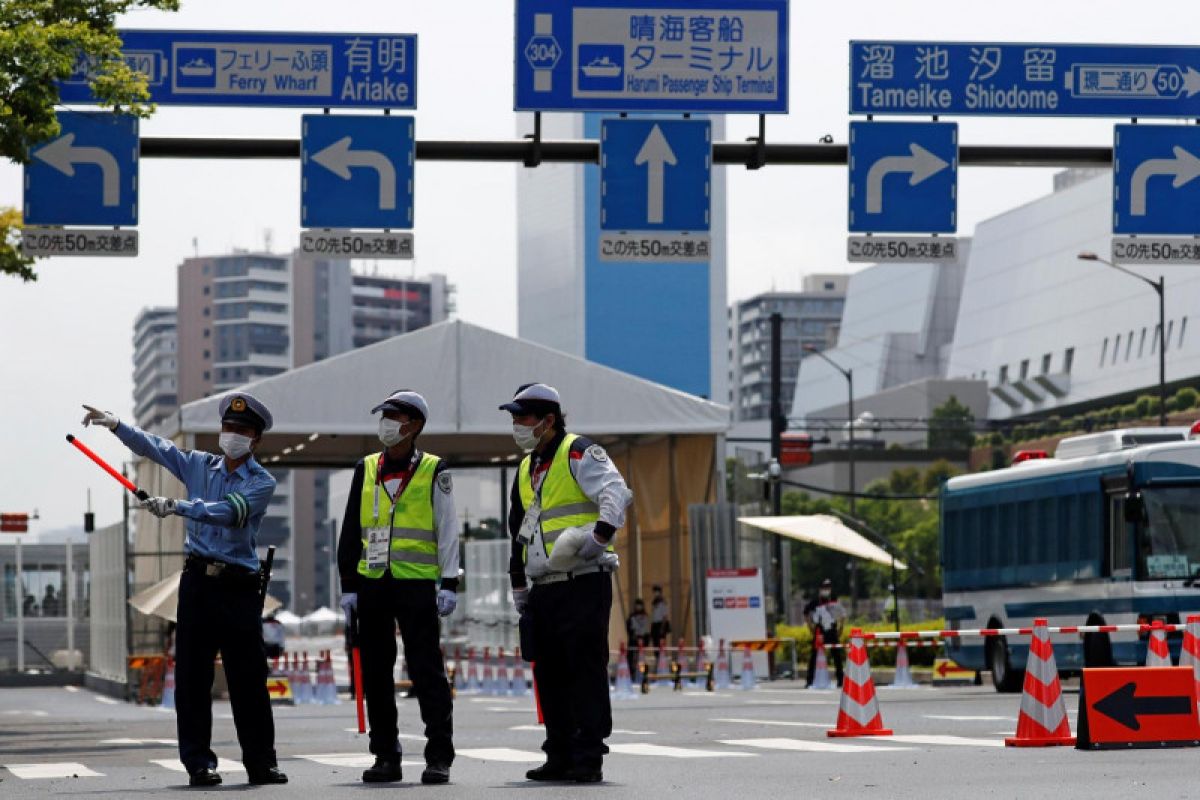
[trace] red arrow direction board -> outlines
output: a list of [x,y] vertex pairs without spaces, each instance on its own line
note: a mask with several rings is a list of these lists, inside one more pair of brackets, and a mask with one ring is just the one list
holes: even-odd
[[267,681],[266,686],[269,696],[273,699],[288,699],[292,698],[292,693],[289,680],[285,678],[272,678]]
[[1196,697],[1191,667],[1153,667],[1132,669],[1084,669],[1081,691],[1077,748],[1082,749],[1177,746],[1200,746],[1200,718],[1197,714]]
[[951,660],[939,658],[935,660],[933,671],[937,681],[954,681],[973,680],[975,674],[974,670],[964,669]]

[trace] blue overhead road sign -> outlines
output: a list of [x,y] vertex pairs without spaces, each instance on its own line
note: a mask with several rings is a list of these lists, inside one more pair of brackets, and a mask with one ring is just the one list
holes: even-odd
[[[230,105],[308,107],[416,108],[417,36],[404,34],[238,32],[230,31],[121,30],[123,56],[130,66],[147,74],[151,101],[163,105]],[[88,85],[92,65],[82,58],[69,78],[59,84],[62,103],[96,103]]]
[[669,111],[751,113],[787,113],[788,0],[517,0],[515,51],[515,110],[564,110]]
[[409,229],[413,227],[413,162],[415,149],[414,118],[407,116],[355,116],[303,115],[302,120],[302,226],[312,228]]
[[1089,116],[1110,117],[1200,117],[1200,47],[1021,43],[961,43],[896,41],[851,41],[850,46],[850,113],[864,114]]
[[139,151],[137,117],[106,112],[76,112],[62,111],[57,114],[62,130],[55,139],[32,147],[24,178],[24,223],[32,225],[94,225],[133,226],[137,224],[138,210],[137,196]]
[[1115,125],[1113,184],[1113,232],[1117,234],[1169,234],[1200,235],[1200,128],[1160,125],[1127,125]]
[[647,118],[602,120],[601,134],[601,230],[709,231],[710,227],[711,128],[708,120],[671,120]]
[[853,232],[891,233],[953,233],[956,229],[956,211],[958,147],[957,123],[852,122],[850,126],[849,163],[849,230]]

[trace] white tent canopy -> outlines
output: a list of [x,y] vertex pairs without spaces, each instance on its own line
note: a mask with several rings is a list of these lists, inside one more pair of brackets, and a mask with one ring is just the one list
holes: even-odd
[[[885,551],[846,525],[838,518],[826,515],[801,515],[774,517],[740,517],[739,522],[796,540],[843,552],[856,557],[888,565],[892,564],[892,557]],[[895,566],[900,569],[907,569],[898,559]]]
[[[727,407],[565,353],[459,321],[437,324],[246,385],[245,389],[264,402],[274,415],[274,426],[258,449],[260,461],[281,466],[346,466],[378,447],[377,418],[369,410],[398,387],[418,390],[428,401],[431,414],[421,438],[422,446],[454,461],[484,463],[513,459],[519,454],[512,440],[511,417],[496,407],[510,399],[519,384],[541,380],[559,389],[570,430],[605,441],[624,437],[665,434],[724,434],[729,427]],[[187,445],[216,452],[219,395],[184,404],[179,413],[179,433],[194,437]]]
[[[160,581],[142,590],[128,600],[129,605],[146,615],[157,616],[172,622],[177,622],[178,595],[182,571],[176,571]],[[269,595],[265,598],[263,613],[267,614],[281,607],[281,601]]]

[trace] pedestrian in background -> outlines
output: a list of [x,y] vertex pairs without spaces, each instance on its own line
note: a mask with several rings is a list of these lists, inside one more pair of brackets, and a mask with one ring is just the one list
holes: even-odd
[[[833,594],[832,581],[827,578],[822,581],[816,598],[808,603],[803,612],[811,632],[821,631],[825,646],[840,644],[841,623],[848,617],[846,611]],[[843,681],[843,654],[841,648],[835,647],[829,651],[835,665],[837,685],[841,688]],[[814,645],[808,662],[806,688],[812,685],[815,673],[817,649]]]
[[650,620],[645,608],[643,598],[635,598],[633,610],[626,621],[628,648],[628,661],[631,674],[635,679],[638,673],[637,664],[642,649],[648,645],[650,640]]

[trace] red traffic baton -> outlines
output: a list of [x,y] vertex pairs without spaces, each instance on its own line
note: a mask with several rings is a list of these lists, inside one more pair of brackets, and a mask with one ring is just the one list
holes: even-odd
[[364,693],[362,682],[361,653],[359,647],[356,645],[352,647],[352,658],[354,674],[354,682],[358,729],[358,733],[362,734],[366,732],[364,703]]
[[134,483],[115,469],[89,448],[81,442],[72,434],[67,434],[65,439],[120,483],[140,500],[146,500],[150,497],[147,492],[138,488]]

